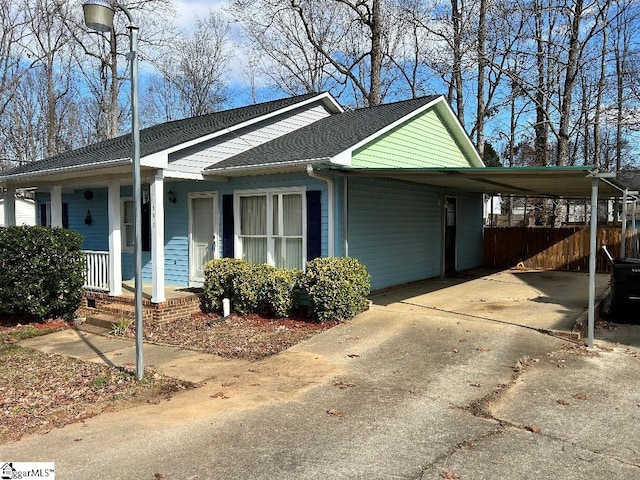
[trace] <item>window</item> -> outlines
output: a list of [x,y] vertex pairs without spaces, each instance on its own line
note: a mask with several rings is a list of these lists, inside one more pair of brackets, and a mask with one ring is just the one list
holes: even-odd
[[[51,225],[51,202],[46,202],[41,204],[40,205],[40,225],[50,227]],[[68,203],[64,202],[62,204],[62,224],[63,228],[69,228]]]
[[236,204],[238,211],[236,228],[239,243],[238,256],[252,263],[266,263],[281,268],[295,268],[302,269],[305,262],[305,227],[306,221],[304,192],[297,189],[293,190],[270,191],[238,193]]
[[[123,251],[133,251],[135,238],[134,211],[134,201],[130,198],[124,198],[122,202],[121,223],[122,221],[122,243]],[[150,252],[150,245],[151,241],[150,232],[150,203],[143,203],[141,210],[141,218],[142,230],[141,234],[142,251]]]

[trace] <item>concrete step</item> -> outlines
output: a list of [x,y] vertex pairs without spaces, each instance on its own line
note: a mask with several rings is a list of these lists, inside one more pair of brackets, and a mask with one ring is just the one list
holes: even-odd
[[121,317],[117,317],[110,315],[102,313],[94,313],[88,316],[87,315],[84,325],[97,327],[105,329],[110,330],[117,324],[121,321]]

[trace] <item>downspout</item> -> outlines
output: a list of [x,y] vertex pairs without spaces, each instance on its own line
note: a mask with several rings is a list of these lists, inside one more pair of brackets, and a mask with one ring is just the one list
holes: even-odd
[[447,212],[447,207],[446,200],[445,191],[444,187],[441,187],[440,199],[441,215],[441,268],[440,279],[445,279],[446,263],[446,234]]
[[343,190],[343,256],[347,259],[349,256],[349,219],[348,200],[349,196],[348,183],[348,177],[345,173],[344,177]]
[[310,178],[321,180],[327,182],[328,210],[328,233],[327,231],[328,239],[328,257],[334,257],[334,245],[335,241],[334,236],[334,181],[331,177],[317,173],[314,169],[312,165],[307,165],[307,173]]

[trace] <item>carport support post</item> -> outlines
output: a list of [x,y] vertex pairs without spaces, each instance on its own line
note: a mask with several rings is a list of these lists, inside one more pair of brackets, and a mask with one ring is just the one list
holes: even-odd
[[594,338],[595,308],[595,286],[596,264],[596,253],[597,245],[596,241],[598,218],[598,179],[596,175],[592,179],[591,207],[590,230],[590,245],[589,268],[589,292],[588,315],[588,348],[593,348]]

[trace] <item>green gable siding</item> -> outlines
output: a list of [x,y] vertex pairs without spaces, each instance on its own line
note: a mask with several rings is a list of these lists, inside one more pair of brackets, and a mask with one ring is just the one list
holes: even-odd
[[456,143],[452,134],[443,122],[443,118],[435,109],[431,108],[410,121],[395,128],[389,132],[355,151],[352,158],[352,166],[360,168],[414,168],[437,167],[465,167],[470,166],[470,162]]

